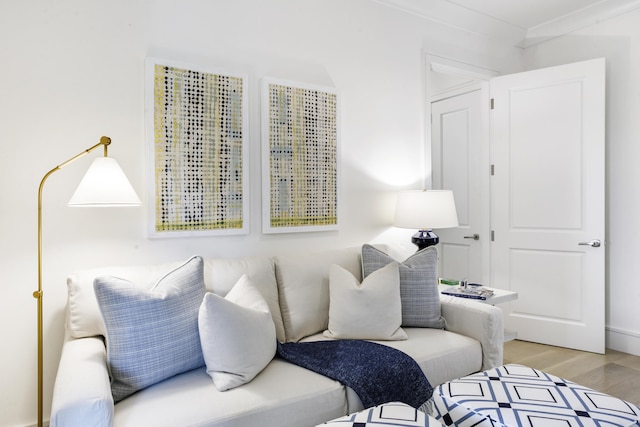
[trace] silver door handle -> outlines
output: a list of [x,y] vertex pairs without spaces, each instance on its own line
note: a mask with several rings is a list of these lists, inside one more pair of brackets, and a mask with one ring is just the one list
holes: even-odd
[[467,239],[471,239],[476,240],[476,241],[480,239],[480,238],[479,234],[475,233],[477,234],[474,234],[470,236],[465,236],[462,238]]
[[582,245],[584,245],[594,247],[600,247],[601,245],[601,241],[597,239],[595,239],[588,242],[581,242],[577,244]]

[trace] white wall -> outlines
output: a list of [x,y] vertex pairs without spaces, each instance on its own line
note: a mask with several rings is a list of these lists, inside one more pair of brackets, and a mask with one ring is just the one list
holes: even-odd
[[600,57],[605,57],[607,62],[606,162],[607,196],[607,280],[606,305],[607,347],[640,355],[640,286],[638,279],[640,272],[640,214],[640,102],[640,9],[628,14],[604,21],[580,31],[526,49],[523,54],[527,70]]
[[[250,175],[251,233],[245,236],[148,240],[145,235],[144,209],[90,210],[66,208],[66,203],[90,161],[84,158],[48,178],[44,193],[45,419],[49,415],[51,394],[63,335],[63,313],[66,296],[65,278],[71,270],[105,265],[159,262],[183,259],[197,252],[206,257],[221,257],[359,245],[365,241],[385,240],[413,250],[408,238],[414,231],[389,228],[397,188],[419,188],[423,177],[424,51],[502,70],[517,66],[518,51],[488,48],[486,42],[379,5],[371,0],[232,0],[142,1],[30,0],[0,2],[0,136],[3,164],[0,170],[0,326],[3,335],[0,356],[0,426],[23,426],[36,422],[36,303],[31,294],[36,288],[36,205],[38,184],[44,173],[67,158],[98,142],[103,133],[114,139],[109,153],[118,160],[142,197],[145,187],[144,58],[150,56],[249,73],[250,83]],[[341,103],[342,199],[344,216],[338,232],[273,235],[260,233],[260,166],[259,80],[263,75],[337,87]]]

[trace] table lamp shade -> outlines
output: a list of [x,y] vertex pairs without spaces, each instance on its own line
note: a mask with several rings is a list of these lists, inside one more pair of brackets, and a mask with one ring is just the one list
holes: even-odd
[[117,206],[139,206],[141,202],[126,176],[115,159],[108,157],[95,158],[83,178],[69,202],[69,206],[81,207],[98,206],[102,207]]
[[397,227],[424,230],[443,228],[458,227],[458,221],[453,192],[449,190],[419,190],[417,191],[407,191],[399,193],[396,206],[396,212],[394,225]]

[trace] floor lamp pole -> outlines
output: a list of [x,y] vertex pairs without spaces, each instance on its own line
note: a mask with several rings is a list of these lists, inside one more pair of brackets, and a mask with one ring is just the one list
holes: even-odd
[[[87,149],[52,169],[44,175],[40,183],[38,193],[38,229],[37,238],[38,286],[37,290],[33,292],[33,297],[37,299],[37,377],[38,399],[38,427],[43,427],[43,297],[42,274],[42,196],[44,184],[50,175],[81,157],[102,146],[104,147],[104,157],[107,157],[108,151],[107,147],[111,142],[110,137],[102,136],[99,143]],[[135,194],[135,192],[128,182],[129,188],[124,190],[130,192],[123,196],[124,201],[110,201],[108,204],[102,201],[97,205],[108,206],[113,206],[117,205],[128,206],[140,205],[140,201]],[[89,202],[86,206],[92,206]],[[133,196],[129,193],[133,192]]]

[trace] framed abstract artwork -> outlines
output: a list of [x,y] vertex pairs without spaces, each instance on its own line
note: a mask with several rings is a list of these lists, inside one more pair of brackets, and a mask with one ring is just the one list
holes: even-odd
[[154,237],[175,237],[203,235],[247,234],[248,228],[247,140],[248,136],[247,99],[247,76],[156,59],[148,58],[146,62],[146,117],[148,152],[147,166],[149,178],[148,198],[149,236]]
[[339,223],[339,158],[338,105],[337,94],[334,88],[306,84],[271,78],[264,78],[262,84],[262,151],[263,197],[262,228],[264,233],[276,233],[337,230]]

